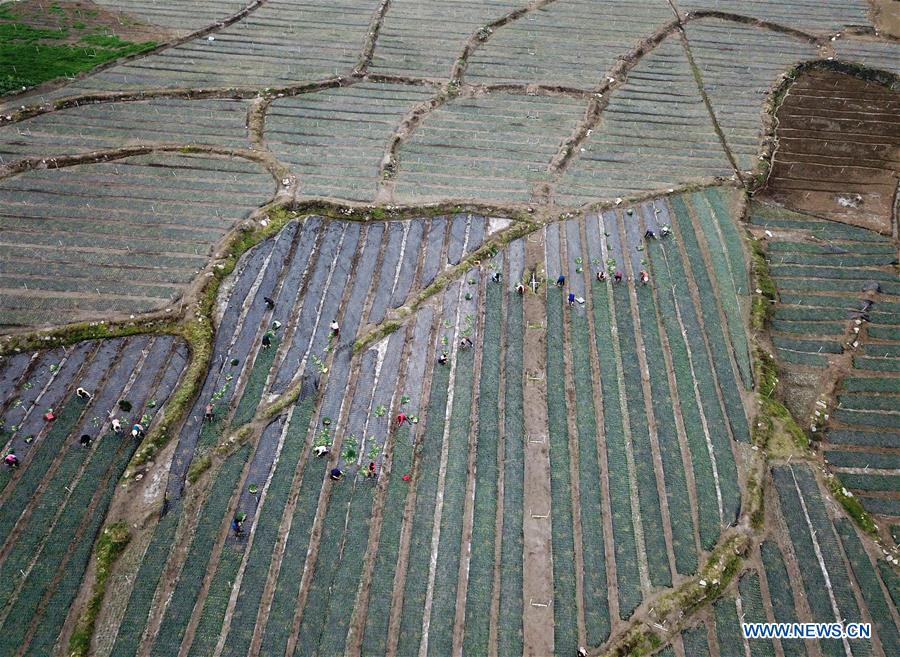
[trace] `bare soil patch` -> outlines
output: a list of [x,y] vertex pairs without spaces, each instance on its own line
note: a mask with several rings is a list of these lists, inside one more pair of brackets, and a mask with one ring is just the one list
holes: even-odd
[[54,44],[70,44],[79,43],[85,34],[114,35],[125,41],[140,42],[152,41],[159,42],[167,41],[173,36],[161,27],[145,23],[123,12],[112,11],[88,0],[69,1],[63,0],[21,0],[1,8],[16,17],[18,22],[39,29],[64,31],[52,39]]
[[832,70],[815,69],[803,72],[787,93],[776,114],[778,144],[766,193],[774,201],[800,211],[890,234],[894,199],[900,167],[900,95],[882,85]]

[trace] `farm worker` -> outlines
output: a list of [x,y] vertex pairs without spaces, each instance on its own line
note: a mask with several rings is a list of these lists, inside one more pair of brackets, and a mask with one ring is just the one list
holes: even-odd
[[556,285],[561,288],[565,285],[565,277],[564,275],[560,275],[557,280]]
[[314,448],[314,453],[317,459],[330,453],[330,449],[329,445],[319,445]]
[[493,273],[491,279],[495,282],[499,283],[501,280],[502,276],[501,272],[497,271]]
[[90,446],[92,440],[90,435],[88,434],[84,434],[80,436],[79,442],[82,447],[86,447]]
[[447,351],[443,351],[439,357],[437,362],[441,365],[446,365],[448,361],[449,356]]
[[19,464],[19,459],[14,453],[10,452],[4,459],[4,463],[10,468],[17,468]]
[[336,336],[339,335],[340,329],[338,322],[336,320],[332,320],[330,324],[330,329],[332,336]]
[[268,296],[264,296],[264,301],[268,309],[274,309],[275,305],[274,301],[269,297]]
[[407,473],[402,476],[402,480],[406,482],[409,482],[411,479],[411,475]]
[[121,423],[119,419],[114,417],[113,419],[112,417],[111,424],[112,428],[115,433],[121,433],[122,429]]
[[342,479],[344,475],[341,469],[337,467],[331,469],[330,474],[330,478],[335,481],[338,481]]
[[465,349],[469,348],[473,346],[473,343],[471,339],[467,336],[460,341],[460,347],[464,349]]
[[411,425],[412,423],[409,418],[406,414],[401,412],[396,418],[397,426],[401,426],[405,422]]
[[204,417],[205,421],[212,423],[214,417],[214,409],[213,404],[209,403],[205,407]]
[[587,657],[588,653],[584,647],[579,647],[577,650],[577,657]]
[[47,421],[51,421],[55,420],[55,415],[52,409],[50,409],[45,413],[44,418]]
[[661,228],[661,234],[663,238],[667,237],[669,236],[671,232],[671,228],[668,224],[664,224]]
[[645,236],[644,234],[645,239],[655,239],[656,235],[652,229],[648,228],[645,232]]
[[597,280],[601,282],[605,281],[607,279],[607,275],[605,271],[606,270],[599,270],[596,275]]
[[145,430],[143,426],[139,423],[135,423],[132,428],[132,433],[131,431],[133,437],[143,437]]
[[238,517],[235,517],[232,522],[232,529],[236,537],[240,537],[243,533],[243,521],[238,519]]
[[78,387],[76,391],[76,395],[81,399],[85,401],[90,401],[92,397],[90,393],[82,387]]
[[517,293],[521,296],[523,296],[525,292],[525,285],[521,283],[519,283],[516,287],[515,289]]
[[574,292],[570,292],[568,295],[568,304],[571,308],[575,303],[575,296]]
[[272,331],[267,331],[264,335],[262,339],[262,347],[268,349],[272,344],[271,340],[273,335]]
[[639,276],[640,276],[640,280],[642,285],[646,285],[649,281],[649,274],[645,270],[641,270]]
[[372,478],[376,477],[376,467],[374,462],[371,460],[368,466],[363,475],[368,478]]
[[615,282],[618,283],[622,281],[622,273],[618,270],[617,269],[614,275]]

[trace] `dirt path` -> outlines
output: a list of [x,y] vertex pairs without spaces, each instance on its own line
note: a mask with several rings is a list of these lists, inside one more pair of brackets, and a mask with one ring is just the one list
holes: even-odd
[[[551,475],[547,421],[546,340],[546,310],[543,290],[538,294],[527,292],[523,301],[525,332],[523,341],[525,460],[523,513],[523,631],[524,651],[525,657],[543,657],[554,654],[554,619],[553,602],[554,594],[551,532]],[[541,270],[544,265],[544,237],[541,231],[525,239],[525,271]]]
[[[566,405],[568,409],[567,422],[573,533],[573,550],[575,565],[575,592],[577,639],[578,645],[586,645],[586,633],[584,607],[584,572],[583,533],[580,491],[579,442],[589,437],[579,435],[576,419],[577,402],[575,392],[575,385],[572,361],[573,354],[571,332],[571,312],[578,312],[571,309],[563,313],[563,339]],[[560,273],[570,279],[568,264],[571,259],[568,249],[565,224],[560,224],[559,237],[559,245]]]

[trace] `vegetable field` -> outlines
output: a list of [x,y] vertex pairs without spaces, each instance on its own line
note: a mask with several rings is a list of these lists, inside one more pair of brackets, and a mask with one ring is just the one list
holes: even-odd
[[[0,615],[3,625],[4,655],[50,655],[70,612],[117,484],[140,439],[130,435],[133,423],[151,426],[177,384],[186,363],[187,351],[183,342],[167,336],[141,337],[81,343],[69,347],[13,356],[0,362],[0,377],[4,381],[2,393],[2,425],[4,433],[4,457],[12,453],[18,460],[17,468],[4,467],[0,480],[0,560],[6,573],[0,588]],[[76,394],[80,387],[92,397],[84,400]],[[112,417],[121,424],[121,432],[113,430]]]
[[[772,339],[779,359],[790,366],[813,367],[820,370],[845,362],[836,381],[834,399],[818,405],[812,413],[814,423],[827,429],[823,435],[825,459],[847,489],[853,491],[866,509],[878,515],[893,516],[900,514],[900,498],[897,493],[900,468],[900,335],[896,331],[899,288],[896,273],[897,251],[890,239],[874,231],[759,205],[750,213],[754,232],[776,229],[779,237],[764,238],[767,259],[780,297],[775,307]],[[800,272],[794,263],[804,264]]]

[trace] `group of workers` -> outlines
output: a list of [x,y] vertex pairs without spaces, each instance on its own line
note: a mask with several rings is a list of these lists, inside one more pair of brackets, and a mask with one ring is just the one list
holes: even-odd
[[[17,469],[21,462],[15,451],[11,449],[4,457],[3,461],[6,466],[11,469]],[[76,388],[75,394],[78,398],[86,403],[90,403],[93,399],[93,395],[83,387],[80,386]],[[114,433],[119,434],[123,431],[121,420],[114,416],[113,412],[109,412],[110,426]],[[133,438],[142,438],[145,434],[145,429],[141,422],[135,422],[132,427],[131,434]],[[79,445],[84,448],[90,447],[93,441],[93,437],[89,433],[84,433],[79,438]],[[56,416],[51,409],[43,416],[46,421],[51,422],[55,420]]]

